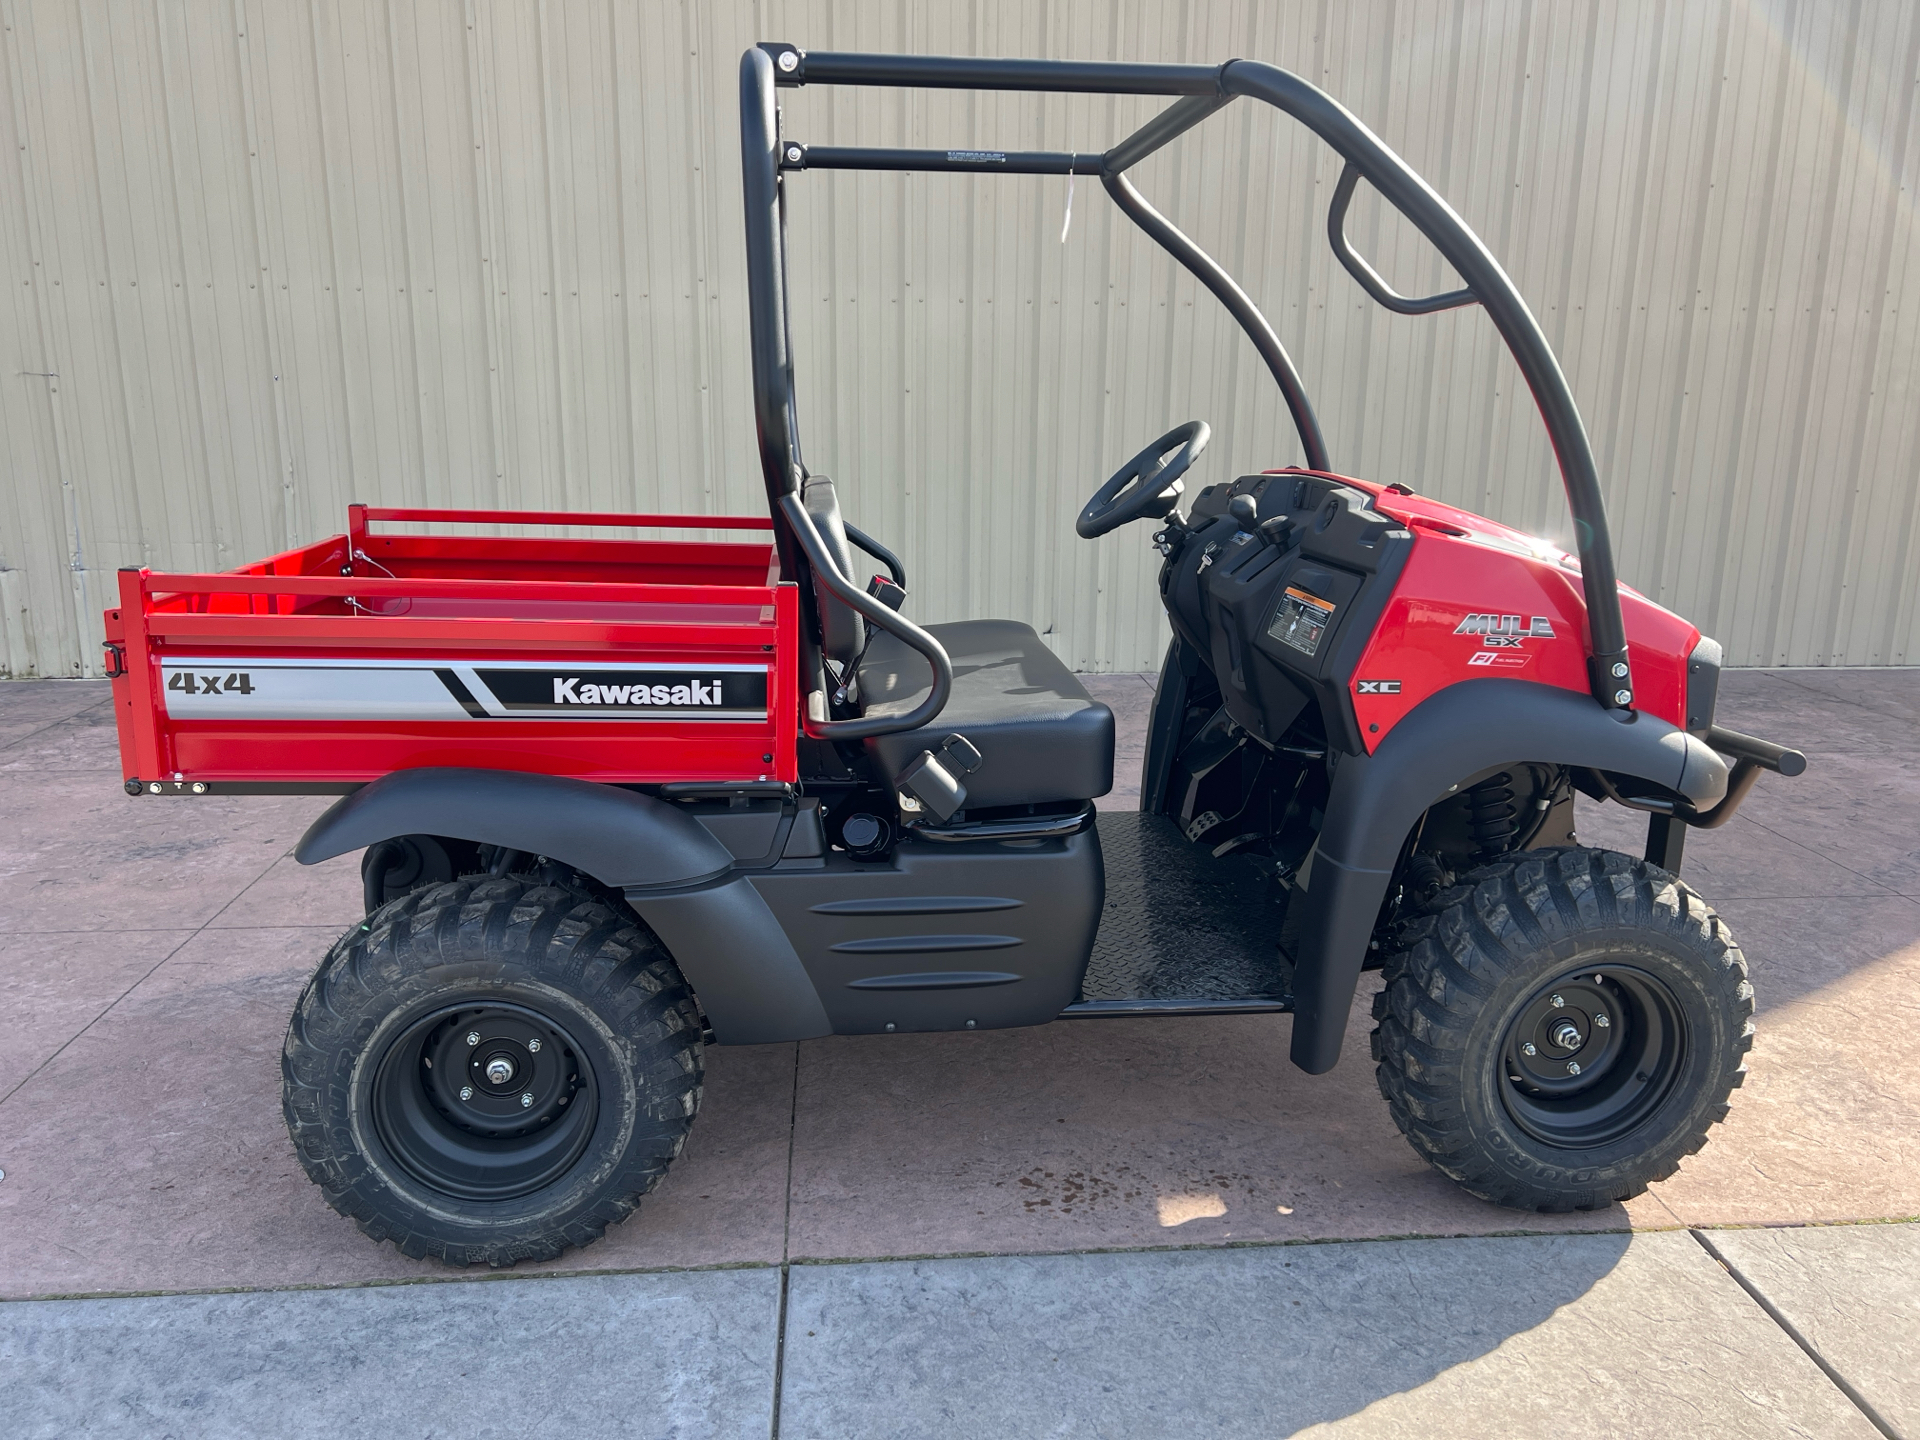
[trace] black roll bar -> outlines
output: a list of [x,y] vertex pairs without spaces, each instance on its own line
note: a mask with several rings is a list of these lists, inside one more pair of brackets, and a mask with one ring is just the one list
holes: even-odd
[[[1555,452],[1573,519],[1587,609],[1590,689],[1600,705],[1630,711],[1634,693],[1608,528],[1591,446],[1567,381],[1537,321],[1505,272],[1464,220],[1394,152],[1332,97],[1296,75],[1265,63],[1237,60],[1214,66],[809,53],[791,45],[767,43],[747,52],[742,62],[742,143],[746,165],[747,239],[756,411],[765,479],[776,513],[804,473],[793,434],[791,354],[786,328],[780,202],[781,168],[901,169],[1017,173],[1092,173],[1079,156],[1049,152],[894,151],[779,145],[773,90],[811,84],[1182,96],[1099,158],[1098,173],[1119,207],[1219,297],[1259,351],[1282,390],[1312,470],[1330,470],[1322,435],[1292,361],[1253,301],[1209,256],[1149,205],[1123,173],[1240,95],[1258,99],[1294,117],[1335,150],[1346,162],[1329,211],[1329,239],[1342,264],[1373,298],[1399,314],[1424,314],[1476,301],[1486,310],[1530,388]],[[1343,224],[1354,190],[1362,178],[1423,233],[1464,282],[1460,290],[1417,299],[1400,296],[1351,248]]]
[[1101,152],[1007,152],[984,150],[914,150],[875,148],[806,146],[788,140],[781,151],[782,170],[830,169],[845,170],[903,171],[1099,175],[1102,162]]
[[1326,471],[1331,469],[1323,434],[1297,370],[1267,319],[1236,282],[1210,256],[1148,203],[1122,172],[1112,169],[1103,174],[1103,184],[1116,203],[1136,224],[1178,260],[1214,294],[1239,323],[1261,355],[1282,392],[1304,452],[1308,469]]

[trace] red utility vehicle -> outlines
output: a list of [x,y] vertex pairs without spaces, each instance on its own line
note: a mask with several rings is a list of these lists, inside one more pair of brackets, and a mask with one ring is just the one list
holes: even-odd
[[[819,54],[764,44],[742,58],[741,102],[754,389],[769,518],[351,509],[346,533],[228,575],[125,574],[107,638],[129,794],[339,793],[296,852],[307,863],[361,849],[366,918],[332,948],[299,1002],[284,1048],[285,1114],[302,1163],[338,1210],[410,1254],[503,1265],[589,1242],[630,1212],[679,1151],[700,1100],[703,1045],[1038,1024],[1060,1018],[1293,1011],[1291,1058],[1316,1075],[1336,1063],[1360,972],[1383,967],[1373,1059],[1393,1116],[1417,1151],[1475,1195],[1523,1209],[1592,1208],[1638,1192],[1700,1146],[1743,1074],[1753,1009],[1744,960],[1722,922],[1677,876],[1686,828],[1723,823],[1763,769],[1799,774],[1802,756],[1714,723],[1720,648],[1685,621],[1617,584],[1593,459],[1565,378],[1515,288],[1458,216],[1352,115],[1305,81],[1265,64],[1146,65]],[[991,619],[921,627],[902,613],[908,578],[900,559],[841,517],[832,481],[808,471],[798,444],[784,283],[786,177],[821,168],[1098,175],[1117,204],[1228,306],[1289,404],[1306,464],[1205,487],[1182,515],[1183,475],[1209,441],[1198,420],[1160,437],[1099,488],[1076,523],[1084,537],[1152,520],[1172,638],[1154,702],[1139,812],[1094,812],[1112,782],[1113,720],[1027,625]],[[1369,295],[1402,314],[1480,303],[1511,350],[1551,434],[1573,514],[1577,555],[1413,493],[1336,473],[1293,362],[1245,292],[1132,188],[1130,166],[1241,95],[1272,104],[1306,124],[1344,160],[1328,218],[1333,249]],[[1104,155],[810,148],[778,134],[776,87],[816,83],[1160,94],[1175,102]],[[1397,296],[1346,241],[1343,219],[1363,178],[1436,244],[1463,287],[1422,300]],[[1645,857],[1580,846],[1572,828],[1576,792],[1648,813]],[[650,529],[669,539],[454,538],[395,527],[436,521]]]

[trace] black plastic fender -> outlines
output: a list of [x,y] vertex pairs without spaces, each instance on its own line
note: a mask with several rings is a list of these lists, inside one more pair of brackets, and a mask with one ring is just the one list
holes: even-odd
[[312,864],[401,835],[422,833],[505,846],[553,858],[624,892],[630,905],[656,930],[693,987],[718,1043],[753,1043],[814,1037],[832,1033],[823,1006],[797,954],[763,901],[744,879],[731,875],[735,856],[697,820],[674,805],[630,790],[564,777],[468,768],[423,768],[394,772],[341,799],[311,825],[293,852],[300,863]]
[[1526,681],[1487,679],[1457,683],[1428,698],[1395,726],[1373,755],[1340,755],[1308,881],[1296,960],[1296,1002],[1290,1056],[1307,1073],[1325,1073],[1338,1061],[1353,997],[1374,926],[1405,839],[1422,813],[1468,780],[1501,765],[1522,762],[1594,767],[1649,780],[1686,796],[1698,809],[1710,808],[1727,792],[1728,765],[1705,741],[1647,713],[1606,710],[1584,693]]

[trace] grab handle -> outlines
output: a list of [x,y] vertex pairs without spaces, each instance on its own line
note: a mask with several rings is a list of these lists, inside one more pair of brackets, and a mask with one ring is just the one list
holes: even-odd
[[1352,246],[1345,232],[1345,217],[1362,172],[1349,162],[1343,170],[1334,192],[1328,213],[1328,231],[1330,244],[1346,269],[1377,303],[1397,313],[1408,315],[1425,315],[1478,302],[1478,296],[1469,288],[1418,298],[1400,296]]
[[931,722],[945,707],[953,686],[952,664],[945,650],[933,636],[849,581],[840,572],[798,494],[790,492],[780,497],[777,503],[813,569],[834,596],[881,629],[896,636],[927,659],[934,677],[928,697],[905,715],[894,717],[865,717],[837,722],[807,713],[804,729],[810,737],[835,740],[852,740],[916,729]]

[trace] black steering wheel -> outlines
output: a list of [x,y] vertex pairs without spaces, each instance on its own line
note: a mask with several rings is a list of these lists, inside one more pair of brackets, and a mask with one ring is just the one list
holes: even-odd
[[1173,429],[1140,451],[1100,487],[1079,515],[1075,529],[1082,538],[1096,538],[1138,518],[1162,518],[1174,509],[1183,487],[1178,480],[1209,443],[1211,431],[1206,422],[1195,419]]

